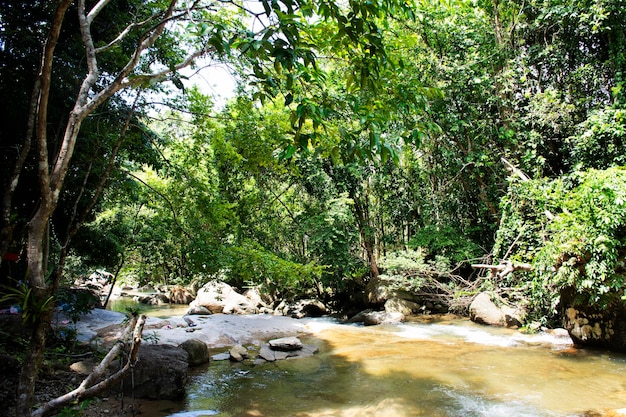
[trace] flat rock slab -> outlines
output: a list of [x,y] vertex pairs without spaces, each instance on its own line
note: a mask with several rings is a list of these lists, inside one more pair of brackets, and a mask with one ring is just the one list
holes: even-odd
[[[214,314],[203,316],[193,316],[194,327],[190,327],[183,317],[170,317],[166,319],[154,318],[148,318],[143,332],[144,336],[150,338],[149,343],[179,345],[192,338],[203,341],[210,348],[228,347],[238,344],[255,344],[260,345],[262,341],[293,336],[304,333],[310,333],[306,321],[283,316],[265,315],[261,314],[243,315]],[[125,314],[106,310],[94,309],[91,314],[82,315],[76,326],[78,340],[85,343],[89,342],[98,337],[102,338],[105,334],[113,341],[122,333]]]
[[273,362],[275,361],[293,358],[302,358],[311,356],[315,354],[318,350],[318,346],[309,344],[303,344],[301,349],[293,351],[283,351],[273,350],[268,344],[264,344],[259,352],[259,358],[260,358],[268,362]]
[[301,341],[296,337],[286,337],[284,338],[274,339],[269,341],[269,346],[272,350],[285,351],[296,351],[302,349],[303,345]]

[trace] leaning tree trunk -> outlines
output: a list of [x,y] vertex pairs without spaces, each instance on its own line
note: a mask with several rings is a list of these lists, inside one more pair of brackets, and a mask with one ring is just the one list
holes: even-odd
[[[32,338],[20,376],[18,391],[17,417],[30,417],[34,396],[34,385],[44,352],[46,335],[53,311],[45,307],[53,303],[45,303],[55,292],[60,274],[55,274],[52,284],[46,281],[47,265],[46,252],[48,223],[57,205],[83,120],[103,103],[120,90],[133,87],[133,80],[128,79],[147,49],[152,47],[172,18],[178,0],[170,0],[147,21],[142,23],[149,27],[138,40],[128,60],[109,82],[100,80],[97,54],[108,50],[124,40],[130,31],[124,29],[110,44],[96,49],[91,30],[91,23],[108,4],[109,0],[90,2],[91,10],[86,10],[86,0],[57,0],[43,52],[40,69],[34,92],[29,121],[34,127],[34,132],[40,192],[38,206],[29,223],[27,252],[28,278],[31,294],[30,321],[33,325]],[[52,80],[52,70],[56,46],[64,19],[70,5],[76,1],[78,18],[88,71],[82,82],[72,110],[68,118],[63,137],[58,149],[52,151],[48,150],[48,106]],[[169,73],[190,66],[195,59],[216,48],[209,45],[190,53],[182,62],[170,68],[146,75],[146,80],[163,80]],[[94,89],[99,81],[103,81],[100,89]],[[3,200],[2,217],[6,216]],[[6,234],[2,223],[2,238]]]

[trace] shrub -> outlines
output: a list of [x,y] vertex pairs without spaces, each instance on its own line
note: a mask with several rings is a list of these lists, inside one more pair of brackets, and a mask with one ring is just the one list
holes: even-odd
[[560,291],[567,287],[574,288],[582,302],[597,303],[603,306],[622,294],[626,281],[624,258],[626,251],[626,168],[611,168],[604,170],[592,170],[580,172],[555,180],[537,180],[521,183],[512,183],[508,194],[502,203],[503,216],[494,252],[496,257],[529,262],[535,267],[530,274],[520,276],[509,284],[525,288],[538,315],[548,316],[554,313],[559,301]]

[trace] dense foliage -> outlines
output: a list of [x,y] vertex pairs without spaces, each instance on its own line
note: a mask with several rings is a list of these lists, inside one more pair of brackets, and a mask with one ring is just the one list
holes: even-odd
[[558,304],[561,291],[566,288],[574,288],[583,303],[606,305],[623,295],[625,283],[624,257],[626,241],[626,172],[621,166],[600,171],[594,170],[579,172],[553,180],[540,180],[511,184],[509,194],[502,200],[503,218],[495,249],[495,257],[506,257],[519,262],[530,262],[536,267],[533,271],[506,284],[524,288],[533,304],[533,312],[537,318],[553,317]]
[[[46,233],[48,275],[60,263],[68,278],[103,266],[131,283],[188,284],[219,276],[238,286],[264,286],[277,297],[317,296],[337,301],[361,292],[379,273],[394,275],[390,260],[414,255],[445,284],[452,269],[473,283],[479,276],[468,265],[478,258],[530,262],[535,271],[510,275],[497,285],[522,291],[531,299],[535,316],[545,320],[553,315],[560,289],[570,286],[594,304],[623,292],[623,207],[626,124],[624,81],[626,65],[626,9],[622,0],[469,1],[422,1],[414,2],[259,2],[257,12],[235,2],[181,12],[176,21],[142,57],[125,91],[114,95],[83,123],[63,191]],[[2,108],[3,185],[6,189],[25,128],[29,92],[37,71],[36,52],[45,38],[45,25],[29,35],[12,2],[4,2],[1,14],[2,93],[16,99]],[[3,250],[21,255],[17,264],[2,263],[2,283],[25,277],[26,232],[38,193],[36,161],[31,152],[3,228]],[[59,141],[58,126],[63,125],[84,66],[76,21],[69,19],[61,34],[48,141],[52,149]],[[230,63],[241,81],[235,97],[220,109],[176,69],[189,50],[202,46],[206,59]],[[147,17],[151,10],[140,2],[113,2],[106,16],[112,24],[96,26],[94,34],[102,42],[124,26],[130,14]],[[114,79],[115,70],[132,52],[132,43],[143,35],[135,33],[103,58],[101,88]],[[45,21],[51,11],[45,2],[34,2],[25,9],[32,21]],[[145,73],[154,67],[175,69],[165,77],[150,77]],[[421,281],[404,282],[418,293]],[[161,104],[151,108],[148,100],[156,97]],[[156,11],[164,5],[150,2]]]

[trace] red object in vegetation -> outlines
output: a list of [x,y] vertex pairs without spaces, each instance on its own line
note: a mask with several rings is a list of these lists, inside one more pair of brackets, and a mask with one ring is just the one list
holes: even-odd
[[3,256],[3,260],[8,261],[17,261],[19,258],[19,254],[17,253],[5,253]]

